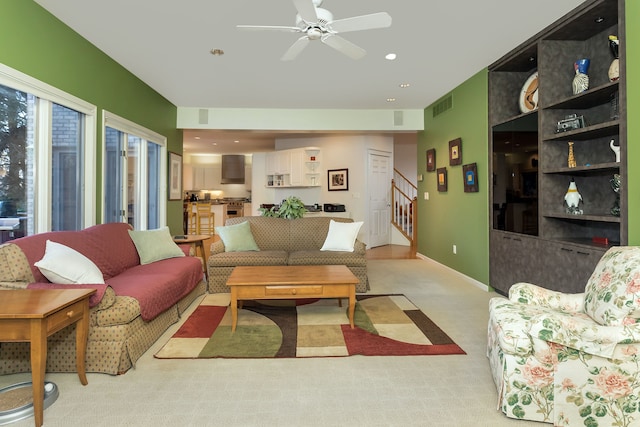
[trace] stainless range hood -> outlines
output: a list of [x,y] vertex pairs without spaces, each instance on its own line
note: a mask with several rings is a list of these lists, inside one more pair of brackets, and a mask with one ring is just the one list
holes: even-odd
[[245,155],[222,155],[221,184],[245,184]]

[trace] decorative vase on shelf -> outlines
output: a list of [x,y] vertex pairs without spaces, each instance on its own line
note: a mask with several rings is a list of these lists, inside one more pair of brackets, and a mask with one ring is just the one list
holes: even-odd
[[583,202],[581,194],[578,191],[575,181],[574,182],[573,178],[566,193],[564,198],[566,205],[566,213],[576,215],[583,214],[583,211],[580,207],[580,203]]
[[621,180],[619,174],[614,174],[613,178],[610,180],[611,186],[616,196],[614,204],[610,211],[613,216],[620,217],[620,192]]
[[578,94],[585,91],[589,89],[589,78],[587,74],[590,63],[590,59],[584,58],[579,60],[574,63],[575,74],[573,81],[573,95]]
[[568,142],[569,149],[568,156],[568,162],[567,166],[570,168],[575,168],[576,166],[576,161],[575,159],[573,145],[574,147],[574,142]]
[[612,82],[619,79],[619,44],[620,42],[617,36],[613,35],[609,35],[609,46],[614,59],[613,60],[609,68],[608,73],[609,80]]

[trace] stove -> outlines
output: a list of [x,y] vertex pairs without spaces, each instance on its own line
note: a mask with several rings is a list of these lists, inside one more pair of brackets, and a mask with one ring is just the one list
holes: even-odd
[[224,198],[223,201],[227,206],[227,218],[240,217],[244,216],[244,211],[243,213],[244,205],[246,198]]

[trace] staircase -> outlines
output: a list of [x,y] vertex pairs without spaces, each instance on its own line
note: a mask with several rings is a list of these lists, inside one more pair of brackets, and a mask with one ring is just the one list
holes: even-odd
[[394,177],[392,181],[392,189],[391,193],[392,201],[392,223],[400,232],[404,236],[409,240],[410,246],[411,256],[415,257],[417,249],[417,187],[402,174],[398,170],[394,168]]

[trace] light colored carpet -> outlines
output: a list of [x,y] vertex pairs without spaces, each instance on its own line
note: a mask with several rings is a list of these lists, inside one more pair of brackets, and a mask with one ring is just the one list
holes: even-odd
[[[173,325],[138,362],[136,368],[121,376],[88,373],[89,385],[82,387],[75,374],[48,374],[46,379],[55,382],[60,390],[60,397],[44,414],[44,426],[277,426],[281,427],[378,426],[488,426],[539,427],[545,424],[509,419],[496,410],[497,397],[486,356],[487,303],[492,296],[449,269],[427,260],[371,260],[368,267],[372,293],[403,293],[466,351],[468,355],[428,356],[319,358],[299,359],[235,359],[161,360],[152,357],[179,327]],[[0,387],[31,379],[27,373],[0,377]],[[11,425],[18,427],[32,427],[34,422],[32,418]]]

